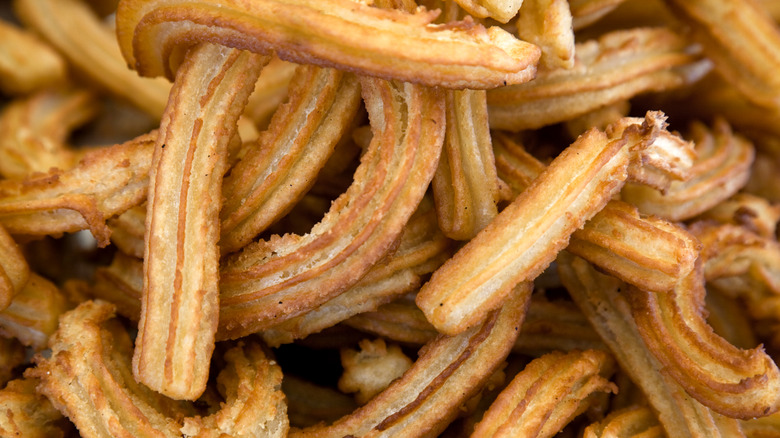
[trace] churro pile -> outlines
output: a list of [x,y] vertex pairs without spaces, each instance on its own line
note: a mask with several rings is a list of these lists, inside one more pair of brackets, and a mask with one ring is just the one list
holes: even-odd
[[13,0],[0,13],[0,436],[36,437],[585,437],[780,437],[780,173],[780,7],[773,0],[267,0]]

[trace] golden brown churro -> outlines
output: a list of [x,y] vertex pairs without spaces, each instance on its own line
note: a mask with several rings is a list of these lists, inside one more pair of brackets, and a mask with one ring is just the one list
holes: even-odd
[[[373,8],[361,3],[343,0],[281,2],[269,0],[244,4],[218,0],[212,0],[177,8],[175,2],[151,2],[125,1],[119,4],[117,31],[122,52],[130,65],[146,76],[172,75],[186,48],[179,44],[191,44],[194,38],[263,53],[272,48],[280,58],[291,61],[313,63],[381,77],[456,88],[490,88],[505,84],[522,83],[534,77],[539,51],[535,46],[516,39],[498,27],[484,28],[470,20],[444,27],[430,26],[437,13],[422,10],[411,14],[395,10]],[[213,19],[230,10],[231,23],[220,24]],[[446,60],[431,59],[428,53],[448,53]],[[384,38],[371,38],[379,34]]]
[[177,77],[158,135],[149,180],[144,259],[144,287],[139,330],[133,360],[134,375],[148,386],[173,398],[195,400],[205,389],[218,321],[219,308],[218,239],[222,177],[225,171],[228,143],[236,133],[238,119],[263,65],[268,62],[268,57],[206,44],[191,50]]
[[[571,234],[601,209],[622,186],[627,177],[637,172],[629,172],[629,161],[643,155],[643,150],[649,148],[662,157],[678,157],[678,150],[689,146],[685,143],[655,142],[663,128],[663,118],[658,114],[648,114],[646,119],[626,119],[626,123],[616,124],[607,134],[594,129],[582,136],[556,158],[545,171],[481,232],[433,274],[431,281],[424,285],[415,301],[436,328],[445,333],[456,333],[477,322],[490,310],[499,306],[511,287],[520,282],[533,280],[551,263],[557,253],[565,247]],[[685,166],[683,161],[675,159],[670,161],[675,166]]]

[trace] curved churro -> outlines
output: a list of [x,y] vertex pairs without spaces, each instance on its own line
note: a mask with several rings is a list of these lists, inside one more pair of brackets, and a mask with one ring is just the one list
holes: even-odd
[[589,404],[589,397],[600,392],[617,392],[617,387],[606,378],[613,372],[613,359],[605,351],[588,350],[567,353],[553,352],[531,361],[501,392],[477,425],[471,436],[475,438],[525,436],[541,437],[552,437],[575,417],[584,411]]
[[285,435],[287,430],[286,409],[281,391],[281,371],[273,361],[265,357],[261,347],[254,343],[246,343],[230,349],[225,355],[226,367],[217,378],[225,390],[225,401],[217,412],[205,417],[197,416],[197,410],[192,404],[172,401],[134,381],[130,369],[131,341],[125,329],[113,318],[113,306],[101,301],[87,301],[63,317],[59,328],[51,343],[52,353],[50,359],[38,355],[36,368],[27,371],[28,376],[40,379],[38,390],[49,398],[57,409],[73,421],[84,437],[141,436],[256,436],[261,433],[274,437]]
[[747,311],[751,317],[768,325],[758,324],[756,328],[766,336],[769,343],[775,346],[780,344],[776,331],[780,320],[780,301],[777,296],[780,292],[780,245],[775,238],[762,237],[741,226],[703,222],[698,222],[691,225],[691,231],[704,245],[702,256],[704,263],[704,273],[708,287],[715,288],[731,296],[737,296],[745,303]]
[[570,69],[559,69],[540,73],[534,80],[524,84],[504,87],[489,91],[487,95],[491,129],[514,130],[533,129],[571,119],[603,106],[649,91],[658,91],[678,87],[691,82],[701,75],[702,66],[696,63],[700,58],[689,53],[689,42],[666,28],[637,28],[629,30],[607,33],[599,39],[577,44],[575,48],[575,66]]
[[[674,149],[688,147],[685,143],[655,142],[663,128],[663,116],[649,112],[646,119],[629,119],[616,125],[605,134],[594,129],[583,135],[556,158],[547,169],[482,231],[433,274],[432,278],[421,290],[416,299],[418,305],[437,329],[445,333],[456,333],[478,322],[488,310],[498,307],[509,289],[518,282],[531,280],[540,274],[567,244],[570,235],[601,209],[620,189],[630,174],[629,163],[644,155],[643,150],[649,148],[659,155],[675,157]],[[680,160],[673,160],[673,165],[685,166]]]
[[623,199],[637,206],[641,212],[655,215],[674,221],[679,221],[689,219],[727,199],[739,190],[747,181],[754,156],[754,149],[752,143],[732,131],[730,126],[723,119],[717,118],[711,129],[700,123],[692,124],[690,137],[696,145],[697,158],[689,171],[691,177],[687,180],[673,182],[669,188],[662,192],[648,186],[628,183],[621,193]]
[[311,63],[369,75],[430,85],[457,88],[490,88],[506,84],[521,83],[533,78],[539,54],[538,48],[515,38],[498,27],[485,28],[470,19],[445,26],[431,25],[438,13],[419,10],[411,14],[396,10],[374,8],[363,3],[346,0],[330,0],[315,2],[308,0],[285,1],[267,0],[241,3],[222,0],[201,1],[197,4],[183,1],[143,1],[129,0],[120,3],[117,14],[117,32],[122,52],[129,64],[146,76],[167,76],[171,78],[186,49],[195,41],[217,43],[261,53],[273,51],[282,59],[300,63]]
[[627,286],[618,280],[599,273],[587,262],[563,251],[557,259],[561,279],[571,296],[592,324],[610,350],[623,371],[641,388],[667,434],[678,437],[721,437],[742,436],[737,420],[721,416],[687,395],[677,383],[662,372],[663,367],[647,349],[638,330],[627,303],[620,293]]
[[360,101],[360,88],[358,80],[352,75],[335,70],[310,66],[300,66],[292,79],[287,102],[280,106],[272,118],[268,130],[263,133],[257,143],[232,169],[224,181],[223,191],[227,194],[221,213],[221,231],[220,248],[223,254],[240,249],[289,210],[315,182],[317,174],[324,165],[337,143],[356,116]]
[[134,376],[150,387],[173,398],[195,400],[205,390],[218,320],[219,215],[222,180],[225,170],[228,144],[236,133],[238,119],[259,74],[268,57],[212,45],[204,44],[190,51],[177,76],[157,139],[149,178],[144,259],[144,285],[141,314],[133,359]]
[[0,176],[10,179],[22,179],[32,174],[49,172],[53,168],[68,170],[77,163],[78,153],[66,145],[66,141],[71,131],[88,121],[97,114],[99,103],[93,94],[84,90],[73,89],[71,90],[48,90],[39,92],[22,100],[15,101],[6,106],[0,115]]
[[646,292],[632,286],[627,296],[638,329],[648,348],[665,367],[665,371],[701,403],[722,414],[734,418],[748,418],[767,415],[780,409],[780,372],[772,359],[760,348],[745,350],[735,347],[713,332],[702,316],[705,294],[703,273],[701,266],[677,285],[673,291],[662,293]]
[[446,91],[445,99],[447,111],[446,132],[444,146],[437,170],[432,183],[440,227],[448,237],[459,240],[469,240],[488,224],[497,214],[498,184],[493,153],[491,145],[484,91],[465,90],[461,91]]
[[300,438],[358,436],[426,436],[435,435],[443,430],[456,415],[460,405],[477,392],[499,366],[508,353],[520,327],[532,286],[528,283],[524,283],[516,289],[504,308],[495,312],[480,326],[472,328],[456,336],[441,336],[425,346],[417,360],[406,373],[368,403],[350,415],[339,420],[329,426],[321,425],[299,430],[292,430],[290,436]]
[[362,158],[361,166],[356,171],[353,186],[334,202],[322,221],[313,228],[311,233],[303,236],[287,235],[253,244],[226,260],[221,270],[220,337],[234,338],[265,329],[310,310],[342,292],[355,283],[390,249],[421,200],[435,169],[443,140],[444,110],[441,92],[410,84],[401,84],[376,79],[362,78],[361,83],[374,134],[371,145]]

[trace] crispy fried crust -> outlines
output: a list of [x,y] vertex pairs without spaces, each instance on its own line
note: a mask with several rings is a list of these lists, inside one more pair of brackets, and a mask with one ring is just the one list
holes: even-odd
[[[533,280],[553,261],[557,253],[567,245],[570,235],[606,205],[612,196],[618,192],[630,174],[629,163],[642,157],[644,149],[651,149],[660,154],[674,157],[678,154],[664,152],[665,148],[686,148],[688,144],[670,144],[665,141],[655,142],[663,128],[663,116],[649,112],[646,119],[623,119],[605,133],[594,129],[583,135],[564,151],[531,184],[481,232],[433,274],[432,278],[421,290],[415,301],[436,328],[444,333],[456,333],[478,322],[490,310],[498,307],[512,286],[522,281]],[[674,164],[684,166],[684,163],[676,160]]]
[[509,352],[521,325],[532,286],[528,283],[522,283],[514,292],[512,297],[502,309],[491,314],[482,325],[455,336],[440,336],[423,348],[416,362],[402,377],[396,380],[384,391],[350,415],[339,420],[329,426],[321,425],[299,430],[292,430],[290,436],[299,438],[361,436],[432,436],[442,431],[456,415],[460,405],[477,392],[499,366]]
[[[642,216],[632,205],[613,199],[580,229],[573,233],[567,249],[574,254],[586,259],[600,268],[624,281],[655,291],[671,290],[675,284],[692,270],[699,251],[699,243],[681,227],[655,217]],[[499,176],[511,187],[515,194],[521,193],[546,168],[543,164],[524,150],[522,146],[506,136],[499,136],[495,146]],[[682,155],[679,161],[692,162],[692,157]],[[651,159],[642,159],[647,164]]]
[[374,136],[368,151],[363,156],[351,187],[333,203],[330,210],[310,234],[277,236],[248,246],[241,253],[227,259],[221,271],[220,337],[234,338],[267,328],[312,309],[354,285],[368,270],[390,250],[422,198],[435,170],[443,139],[444,112],[442,92],[410,84],[400,84],[376,79],[362,78],[361,82],[365,102],[371,119]]
[[565,0],[525,0],[522,5],[517,23],[519,37],[540,47],[542,53],[539,64],[539,71],[559,69],[572,69],[575,64],[575,38],[572,26],[572,15],[569,2]]
[[219,215],[222,180],[225,171],[228,143],[236,132],[238,119],[259,74],[269,57],[206,44],[191,50],[180,70],[161,124],[149,177],[144,259],[144,292],[133,363],[134,376],[146,385],[173,398],[195,400],[205,391],[219,310],[219,248]]
[[687,220],[705,211],[731,196],[744,186],[750,174],[750,167],[754,158],[754,147],[747,139],[734,133],[729,125],[723,119],[717,118],[711,129],[700,123],[693,123],[690,137],[696,145],[697,158],[690,170],[690,178],[685,181],[674,181],[669,188],[663,192],[644,185],[626,184],[621,194],[624,200],[637,206],[642,213],[655,215],[674,221]]
[[613,360],[607,352],[596,350],[566,352],[552,352],[530,362],[521,372],[516,375],[505,389],[501,392],[477,425],[471,437],[476,438],[523,436],[545,438],[553,436],[575,417],[584,411],[593,400],[591,396],[600,392],[617,392],[617,387],[606,378],[613,372]]
[[273,50],[280,58],[300,63],[310,63],[390,79],[397,79],[435,86],[479,89],[524,82],[533,78],[540,51],[535,46],[516,39],[498,27],[485,28],[469,20],[444,26],[431,25],[437,14],[422,9],[411,14],[395,10],[373,8],[363,3],[346,0],[331,0],[316,2],[309,0],[283,1],[267,0],[241,3],[222,0],[203,1],[195,4],[178,0],[146,2],[132,0],[120,3],[117,15],[117,31],[122,52],[129,64],[146,76],[166,75],[171,78],[187,47],[196,41],[207,41],[262,53]]
[[422,283],[421,277],[431,272],[441,265],[452,254],[451,243],[436,227],[436,218],[429,201],[424,203],[404,228],[398,247],[372,267],[360,281],[346,291],[308,312],[263,331],[262,337],[271,347],[302,338],[336,324],[360,313],[374,311],[381,305],[407,293],[416,291]]
[[59,234],[89,228],[102,247],[109,244],[110,229],[105,225],[105,219],[141,203],[147,193],[148,175],[156,133],[150,133],[119,145],[88,152],[77,166],[70,171],[53,170],[46,174],[34,176],[21,181],[5,180],[0,181],[0,222],[10,233],[33,235]]
[[83,437],[120,437],[157,436],[167,437],[196,436],[211,437],[226,436],[284,436],[287,431],[286,408],[280,387],[282,374],[275,362],[266,358],[260,346],[250,342],[234,347],[225,354],[226,366],[217,378],[225,390],[225,401],[217,412],[206,417],[197,416],[195,407],[188,403],[172,401],[134,381],[130,369],[131,341],[126,331],[112,318],[114,310],[112,305],[99,301],[87,301],[64,316],[57,333],[50,344],[52,351],[50,358],[36,357],[37,367],[27,372],[30,377],[35,377],[41,380],[38,390],[49,398],[57,409],[74,422]]

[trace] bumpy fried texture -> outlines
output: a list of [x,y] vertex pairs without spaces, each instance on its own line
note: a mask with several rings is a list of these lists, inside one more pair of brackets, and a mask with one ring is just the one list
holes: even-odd
[[310,66],[301,66],[292,78],[287,101],[275,112],[268,129],[260,137],[257,144],[231,169],[230,175],[225,178],[223,190],[231,195],[226,198],[220,214],[222,220],[220,246],[223,253],[235,251],[246,245],[268,226],[282,217],[315,183],[317,174],[323,167],[339,141],[356,116],[360,101],[360,86],[356,77],[337,70]]
[[151,388],[176,399],[195,400],[205,391],[219,310],[219,215],[222,180],[225,171],[228,143],[236,132],[237,121],[267,57],[213,45],[205,44],[192,50],[179,71],[155,146],[147,200],[147,224],[145,237],[143,298],[133,363],[134,376]]
[[356,401],[360,404],[364,404],[389,386],[392,381],[400,377],[411,367],[413,362],[403,353],[398,345],[392,344],[388,346],[382,338],[372,341],[364,338],[359,344],[360,350],[348,349],[341,349],[341,361],[344,371],[338,382],[339,389],[346,393],[355,393]]
[[587,350],[567,353],[555,352],[543,356],[529,363],[510,383],[499,395],[477,425],[471,436],[475,438],[520,436],[545,438],[553,436],[574,418],[585,410],[590,403],[589,397],[598,392],[617,392],[617,387],[605,378],[612,372],[613,361],[607,352],[595,350]]
[[65,144],[70,132],[95,116],[98,110],[98,102],[93,94],[83,90],[48,90],[39,92],[27,98],[16,100],[5,107],[0,115],[0,175],[9,179],[22,179],[33,173],[45,173],[54,168],[68,170],[77,163],[77,152]]
[[220,276],[221,304],[219,321],[221,337],[234,338],[265,329],[310,310],[351,287],[392,248],[403,228],[422,199],[435,170],[444,136],[444,101],[440,91],[410,84],[402,84],[375,79],[361,78],[362,91],[374,133],[370,146],[363,156],[350,188],[332,204],[330,210],[309,234],[303,236],[288,234],[249,245],[241,252],[223,262]]
[[216,380],[224,389],[225,401],[217,412],[205,417],[198,416],[192,405],[171,400],[135,382],[130,369],[131,341],[126,331],[112,319],[114,306],[98,301],[87,301],[64,316],[57,333],[51,341],[51,358],[37,357],[37,367],[28,371],[29,376],[41,379],[38,390],[49,398],[56,408],[76,424],[82,436],[90,437],[137,436],[161,436],[165,437],[196,436],[208,437],[229,436],[284,436],[287,432],[286,409],[281,389],[281,371],[275,363],[267,358],[259,345],[249,342],[230,349],[225,355],[226,366]]
[[618,280],[599,273],[584,260],[563,252],[558,257],[559,273],[563,282],[570,294],[607,345],[621,368],[642,390],[668,436],[685,437],[720,437],[743,436],[736,420],[719,415],[686,394],[680,386],[662,372],[663,367],[645,346],[627,303],[619,293],[627,287]]
[[701,265],[670,291],[665,293],[647,292],[634,287],[630,288],[627,297],[640,334],[651,353],[665,366],[665,372],[674,378],[687,392],[701,403],[722,414],[730,417],[743,419],[770,414],[780,409],[780,372],[772,359],[760,348],[741,350],[715,334],[702,315],[705,294],[704,279]]
[[4,94],[26,94],[60,83],[64,83],[66,76],[66,65],[62,57],[49,46],[41,41],[31,33],[21,29],[4,20],[0,20],[0,91]]
[[504,87],[488,91],[488,102],[491,128],[517,131],[525,129],[533,129],[571,119],[603,106],[627,99],[643,92],[664,90],[679,87],[692,82],[700,73],[701,67],[696,64],[698,57],[689,53],[690,43],[666,28],[638,28],[605,34],[598,39],[576,44],[575,66],[570,69],[556,69],[542,72],[532,81],[525,84]]
[[588,222],[585,227],[575,232],[567,249],[572,253],[586,259],[605,271],[631,284],[637,285],[649,290],[662,292],[672,290],[676,283],[692,271],[699,252],[700,243],[682,227],[656,217],[640,215],[635,206],[619,201],[612,201]]
[[482,325],[453,336],[440,336],[422,349],[416,362],[406,373],[368,403],[350,415],[342,418],[330,426],[321,425],[299,430],[292,430],[290,437],[403,436],[432,436],[442,431],[457,415],[460,405],[477,393],[507,356],[521,325],[531,287],[530,283],[523,283],[516,290],[503,308],[491,314]]
[[29,267],[25,258],[17,244],[4,228],[0,225],[0,310],[7,308],[10,304],[14,296],[21,291],[27,282],[30,275]]
[[165,107],[170,89],[170,85],[166,80],[141,78],[128,68],[117,46],[115,35],[84,2],[76,0],[16,0],[14,4],[16,12],[22,21],[41,35],[83,73],[115,95],[122,97],[150,115],[159,118],[162,114]]
[[141,203],[145,197],[148,184],[148,175],[156,134],[152,133],[113,147],[103,148],[88,152],[75,168],[69,171],[53,170],[46,174],[34,176],[20,181],[0,180],[0,222],[10,233],[33,235],[57,235],[89,228],[101,247],[109,244],[110,229],[105,224],[105,219]]
[[697,158],[689,171],[691,176],[687,181],[674,181],[666,191],[659,191],[646,186],[627,183],[621,194],[623,199],[637,206],[642,213],[651,214],[674,221],[687,220],[707,210],[736,193],[747,181],[754,156],[754,147],[748,140],[734,133],[729,125],[722,119],[716,119],[711,129],[700,123],[694,123],[691,127],[690,137],[696,146]]
[[32,272],[29,279],[23,288],[13,299],[8,307],[0,313],[0,334],[17,339],[25,345],[37,350],[46,348],[48,338],[57,328],[59,316],[67,310],[70,306],[64,294],[50,281]]
[[432,185],[440,227],[448,237],[459,240],[469,240],[488,224],[497,214],[498,184],[493,153],[484,91],[464,90],[462,91],[446,91],[445,98],[447,113],[445,143]]
[[650,408],[643,406],[634,406],[614,411],[607,415],[604,419],[585,428],[583,432],[583,438],[662,438],[666,436],[654,413]]
[[0,392],[0,431],[0,435],[7,437],[44,438],[63,438],[72,429],[64,418],[54,407],[48,399],[36,391],[37,379],[25,378],[11,381]]
[[542,53],[539,63],[540,70],[569,69],[575,66],[575,41],[572,26],[572,15],[568,0],[525,0],[522,5],[517,23],[519,37],[540,47]]
[[[632,160],[641,161],[641,157],[652,154],[661,158],[679,156],[678,149],[687,147],[687,143],[656,142],[664,124],[662,115],[648,113],[646,119],[627,119],[614,125],[605,133],[594,129],[583,135],[563,152],[534,181],[479,234],[436,271],[417,296],[416,302],[436,328],[444,333],[456,333],[478,322],[488,311],[498,307],[512,286],[522,281],[533,280],[553,261],[557,253],[567,245],[570,235],[606,205],[612,196],[618,192],[628,177],[638,174],[631,171],[629,164]],[[683,161],[669,159],[669,166],[685,166]],[[666,174],[675,179],[673,170]]]
[[773,19],[756,0],[697,0],[691,1],[667,0],[666,4],[670,7],[677,17],[691,27],[693,39],[702,44],[704,52],[716,65],[717,70],[737,89],[753,102],[774,110],[780,109],[780,80],[774,72],[780,67],[780,30]]

